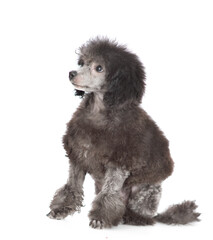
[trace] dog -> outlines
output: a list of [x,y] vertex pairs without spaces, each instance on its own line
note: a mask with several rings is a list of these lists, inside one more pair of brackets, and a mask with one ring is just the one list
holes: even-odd
[[187,201],[171,206],[164,213],[156,214],[161,194],[161,183],[172,174],[174,165],[169,149],[169,143],[163,133],[152,119],[140,106],[145,87],[145,73],[144,68],[139,58],[124,46],[105,38],[95,38],[82,45],[79,50],[78,71],[70,71],[69,79],[75,89],[75,95],[82,97],[82,102],[70,121],[67,125],[67,130],[63,138],[63,143],[70,164],[68,182],[56,192],[50,206],[51,211],[46,215],[54,219],[62,219],[82,208],[83,194],[83,183],[87,172],[91,175],[95,182],[95,188],[96,196],[92,204],[92,208],[89,214],[91,228],[109,228],[118,224],[143,225],[152,225],[157,222],[169,224],[185,224],[195,221],[199,221],[199,214],[195,211],[197,207],[194,201]]

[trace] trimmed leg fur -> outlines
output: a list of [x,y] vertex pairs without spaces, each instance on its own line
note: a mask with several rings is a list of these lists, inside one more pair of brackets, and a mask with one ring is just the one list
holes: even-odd
[[51,203],[50,206],[51,211],[47,214],[47,216],[53,219],[57,219],[59,220],[64,218],[71,214],[72,214],[76,211],[80,211],[81,205],[82,207],[83,195],[83,188],[82,188],[85,177],[85,172],[80,169],[71,163],[70,162],[70,166],[69,177],[67,183],[61,188],[57,190]]
[[121,220],[123,215],[125,211],[125,207],[124,203],[122,199],[119,195],[120,195],[118,191],[118,193],[112,194],[99,194],[96,198],[94,202],[93,201],[92,209],[89,213],[90,222],[90,226],[94,228],[109,228],[113,226],[117,226]]
[[125,213],[123,217],[123,222],[124,224],[135,225],[152,225],[156,222],[155,221],[153,217],[156,213],[161,194],[161,188],[160,184],[153,185],[147,184],[139,186],[135,186],[132,188],[132,192],[129,197],[127,207]]
[[93,202],[91,211],[89,212],[90,226],[94,228],[109,228],[118,225],[120,221],[121,221],[125,211],[125,202],[124,198],[122,194],[122,187],[125,180],[129,174],[128,172],[120,169],[115,169],[111,168],[106,171],[103,185],[101,190],[98,194]]
[[81,192],[73,191],[70,186],[66,184],[61,188],[57,190],[51,203],[50,206],[51,211],[47,214],[48,217],[59,220],[64,218],[71,214],[72,214],[77,211],[80,211],[81,206],[82,208],[83,192]]

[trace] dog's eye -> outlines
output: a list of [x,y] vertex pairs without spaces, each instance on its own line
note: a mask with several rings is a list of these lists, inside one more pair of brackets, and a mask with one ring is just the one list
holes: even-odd
[[96,71],[100,73],[101,72],[103,72],[103,69],[101,65],[99,65],[96,67]]
[[81,68],[82,67],[84,66],[84,62],[81,58],[78,62],[78,64]]

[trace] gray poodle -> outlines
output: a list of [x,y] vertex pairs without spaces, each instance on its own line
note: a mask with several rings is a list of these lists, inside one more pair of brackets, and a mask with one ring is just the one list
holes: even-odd
[[69,72],[69,78],[75,89],[77,95],[83,98],[79,107],[68,124],[66,133],[63,138],[63,144],[70,162],[69,178],[64,186],[57,190],[51,203],[49,217],[55,219],[62,219],[81,209],[83,198],[83,183],[87,172],[91,175],[95,182],[96,197],[93,202],[91,211],[89,212],[90,226],[94,228],[106,228],[118,225],[119,223],[135,225],[153,225],[156,221],[171,224],[186,224],[190,222],[197,221],[200,214],[195,212],[196,206],[193,201],[186,201],[181,204],[174,205],[161,214],[156,214],[157,209],[161,195],[161,183],[172,174],[174,164],[170,154],[168,141],[156,124],[140,106],[141,101],[145,88],[145,76],[144,67],[136,55],[128,51],[125,47],[107,39],[96,38],[88,42],[80,48],[78,63],[81,69]]

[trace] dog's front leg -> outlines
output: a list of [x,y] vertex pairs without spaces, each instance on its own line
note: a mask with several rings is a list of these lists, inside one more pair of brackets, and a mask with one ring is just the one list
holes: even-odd
[[96,197],[92,205],[92,209],[89,214],[90,222],[90,226],[94,228],[101,228],[115,226],[119,224],[125,211],[125,200],[122,191],[123,184],[126,179],[129,175],[128,171],[117,168],[115,169],[109,168],[105,175],[104,183],[102,189]]
[[51,202],[50,207],[51,211],[46,215],[49,217],[55,219],[62,219],[75,212],[75,211],[79,211],[81,206],[82,206],[83,196],[83,184],[85,177],[85,172],[73,164],[70,164],[70,168],[68,181],[67,182],[64,186],[57,190],[52,201]]

